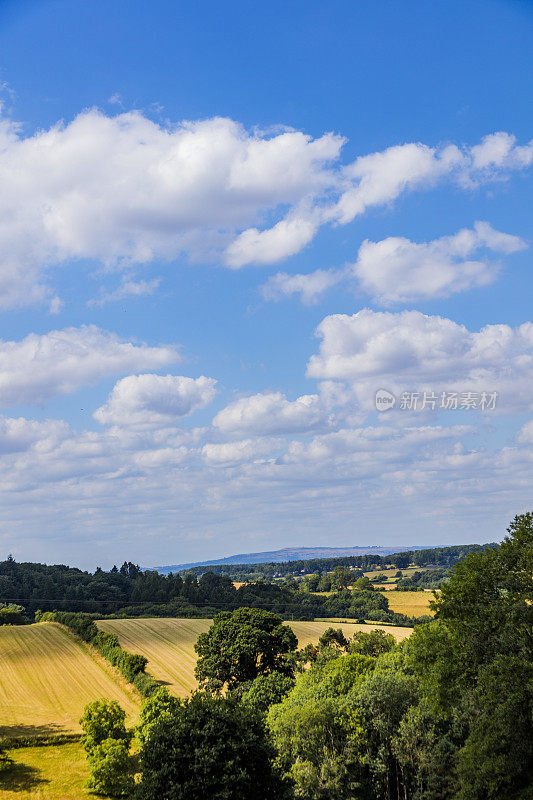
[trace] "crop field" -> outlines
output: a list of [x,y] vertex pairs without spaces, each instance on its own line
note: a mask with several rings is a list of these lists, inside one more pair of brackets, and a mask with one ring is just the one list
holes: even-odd
[[391,611],[416,617],[424,615],[429,615],[433,616],[433,612],[429,608],[430,601],[434,599],[434,593],[430,591],[425,591],[421,592],[415,591],[385,591],[383,593],[388,600]]
[[321,621],[317,620],[313,622],[293,622],[289,623],[298,637],[299,648],[304,647],[308,644],[312,643],[316,644],[324,631],[330,627],[341,628],[346,638],[350,638],[355,633],[361,631],[368,633],[372,630],[381,629],[388,633],[393,634],[398,642],[409,636],[412,632],[411,628],[381,625],[377,624],[361,624],[345,621],[340,618],[338,620],[332,619]]
[[79,719],[87,703],[102,697],[118,701],[126,711],[130,722],[136,717],[139,709],[136,692],[101,658],[59,626],[47,623],[16,627],[10,626],[0,627],[0,736],[22,736],[51,735],[64,732],[79,732]]
[[364,575],[370,578],[377,577],[390,579],[395,577],[397,572],[401,571],[403,577],[411,577],[416,572],[425,572],[432,568],[425,567],[418,567],[408,567],[400,570],[396,567],[392,567],[384,570],[376,570],[365,572]]
[[212,620],[155,618],[151,619],[106,620],[97,622],[99,629],[117,634],[123,648],[132,652],[141,654],[148,658],[147,671],[157,679],[165,684],[171,692],[179,696],[185,696],[198,685],[193,675],[196,662],[194,646],[200,633],[209,630]]
[[[96,796],[89,793],[85,786],[89,773],[86,756],[79,742],[54,746],[30,747],[11,750],[9,754],[15,763],[13,769],[0,775],[0,800],[83,800]],[[101,800],[106,796],[100,795]]]
[[[98,626],[103,630],[117,634],[121,645],[126,649],[146,656],[148,660],[147,671],[157,679],[163,682],[171,692],[179,696],[185,696],[197,685],[194,675],[196,657],[194,646],[199,634],[209,628],[212,620],[175,619],[156,618],[152,619],[108,620],[98,622]],[[350,636],[358,630],[369,631],[382,625],[359,625],[355,623],[323,622],[289,622],[298,638],[300,647],[317,642],[322,633],[333,624],[342,628],[346,636]],[[405,628],[383,627],[388,632],[393,633],[398,640],[410,635],[411,629]]]

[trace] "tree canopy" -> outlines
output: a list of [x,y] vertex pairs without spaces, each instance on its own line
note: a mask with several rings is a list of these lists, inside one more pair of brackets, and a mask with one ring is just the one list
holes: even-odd
[[254,680],[257,676],[277,672],[288,675],[293,671],[286,656],[297,649],[297,639],[291,628],[283,624],[281,619],[274,614],[260,609],[241,608],[231,612],[223,612],[217,615],[208,631],[200,635],[195,646],[198,657],[195,673],[199,681],[214,688],[220,688],[225,684],[231,689],[239,684]]

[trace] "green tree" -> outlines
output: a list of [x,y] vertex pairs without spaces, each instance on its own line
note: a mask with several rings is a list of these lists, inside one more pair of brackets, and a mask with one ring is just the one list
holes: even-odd
[[253,680],[260,675],[275,672],[292,675],[293,669],[286,657],[297,648],[297,638],[290,627],[282,624],[282,620],[274,614],[263,610],[247,608],[241,608],[231,612],[222,612],[216,616],[209,630],[199,636],[195,647],[198,657],[195,673],[198,680],[213,689],[220,689],[226,684],[230,690],[242,683]]
[[419,678],[428,703],[436,720],[455,729],[458,751],[455,758],[457,777],[453,800],[522,800],[533,797],[533,726],[533,515],[529,513],[515,518],[509,527],[508,536],[499,547],[472,553],[455,566],[434,605],[438,618],[435,622],[417,627],[407,646],[408,657]]
[[13,767],[14,763],[12,759],[8,756],[4,748],[0,744],[0,773],[8,771]]
[[130,796],[134,787],[133,768],[128,745],[126,741],[108,738],[96,745],[89,755],[89,761],[91,772],[87,785],[90,791],[112,797]]
[[391,748],[399,769],[404,795],[413,800],[457,800],[457,790],[456,760],[458,748],[458,738],[451,722],[436,717],[423,698],[418,705],[410,706],[402,718],[391,742]]
[[348,647],[348,641],[340,628],[336,629],[330,627],[320,636],[318,644],[319,649],[330,648],[334,648],[346,651]]
[[190,800],[197,797],[213,800],[269,800],[283,797],[284,787],[272,764],[274,752],[267,739],[261,717],[236,699],[197,693],[189,699],[180,702],[169,716],[165,716],[152,726],[140,753],[141,780],[135,796],[141,800]]
[[87,753],[91,754],[97,746],[107,739],[111,739],[129,744],[131,740],[131,735],[125,728],[125,712],[116,701],[109,701],[102,699],[86,705],[80,722],[84,735],[82,739],[82,743]]
[[136,730],[136,737],[138,744],[142,747],[149,737],[153,726],[164,719],[171,718],[176,713],[180,703],[179,699],[169,694],[167,688],[161,687],[159,690],[145,700],[142,705]]
[[413,676],[396,669],[376,669],[361,686],[357,695],[356,702],[366,739],[364,760],[372,779],[377,798],[391,800],[403,800],[406,786],[401,779],[401,774],[393,743],[398,731],[402,719],[411,706],[415,705],[419,698],[417,682]]
[[242,702],[244,703],[259,713],[266,713],[271,706],[281,702],[283,698],[287,695],[294,685],[294,678],[277,672],[273,672],[266,675],[259,675],[242,695]]
[[341,590],[348,587],[351,583],[353,579],[353,575],[351,571],[347,568],[342,566],[336,566],[333,571],[332,580],[332,588],[336,590]]
[[318,661],[308,670],[297,677],[294,688],[279,705],[273,705],[268,712],[267,721],[277,750],[281,767],[294,783],[297,797],[307,800],[326,798],[333,800],[345,800],[354,796],[353,792],[362,777],[361,742],[362,729],[354,701],[358,686],[363,682],[374,667],[374,659],[355,654]]
[[482,669],[474,691],[463,700],[466,706],[465,718],[468,724],[468,735],[464,745],[458,754],[457,765],[460,788],[458,794],[459,800],[486,800],[492,798],[533,798],[533,664],[524,662],[520,657],[501,654],[489,665]]
[[366,575],[357,579],[353,585],[353,588],[359,590],[364,590],[375,591],[371,581]]
[[320,574],[315,573],[305,577],[303,583],[306,588],[308,592],[314,592],[318,591],[318,588],[320,580]]
[[360,631],[354,634],[349,643],[349,652],[377,657],[391,650],[396,644],[394,636],[380,629],[376,629],[369,632]]

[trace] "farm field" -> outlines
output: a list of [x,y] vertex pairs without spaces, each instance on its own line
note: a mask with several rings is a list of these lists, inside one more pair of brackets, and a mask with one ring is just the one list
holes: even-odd
[[394,577],[398,571],[401,571],[403,577],[411,577],[416,572],[425,572],[432,568],[424,567],[418,567],[409,567],[399,570],[396,566],[385,570],[377,570],[364,572],[364,575],[370,578],[377,577],[390,579]]
[[429,609],[429,604],[434,598],[434,593],[429,591],[417,592],[419,591],[382,591],[389,603],[389,607],[391,611],[417,617],[424,615],[429,615],[433,616],[433,612]]
[[[193,674],[196,660],[194,645],[199,634],[209,628],[212,620],[173,619],[155,618],[151,619],[110,620],[97,622],[100,629],[117,634],[122,646],[126,649],[146,656],[148,660],[147,671],[157,679],[165,683],[170,691],[179,696],[186,696],[197,684]],[[298,638],[300,647],[317,642],[322,633],[334,623],[319,621],[315,622],[289,622]],[[335,627],[341,627],[348,637],[358,630],[369,631],[382,625],[359,625],[355,623],[335,623]],[[388,632],[393,633],[398,639],[405,638],[412,630],[408,628],[383,627]]]
[[130,723],[136,718],[139,708],[138,697],[133,688],[99,657],[94,655],[84,643],[78,641],[62,628],[48,622],[18,627],[8,626],[0,627],[0,736],[20,736],[47,735],[81,731],[78,722],[86,703],[102,697],[118,701],[126,711]]
[[329,620],[317,620],[313,622],[293,622],[289,623],[298,637],[299,647],[304,647],[308,644],[313,643],[317,643],[319,638],[326,629],[330,627],[341,628],[345,636],[348,638],[360,631],[368,633],[372,630],[381,629],[393,635],[397,641],[401,641],[412,633],[412,628],[399,627],[386,625],[372,624],[359,624],[355,622],[348,622],[336,620],[332,618]]
[[[90,794],[85,786],[89,773],[86,757],[80,743],[73,743],[54,746],[33,747],[16,749],[9,752],[10,757],[15,761],[14,769],[0,775],[0,800],[83,800],[87,798],[95,798],[95,794]],[[102,800],[106,796],[98,795]]]
[[209,629],[212,621],[207,619],[183,619],[155,618],[148,619],[106,620],[97,622],[100,629],[117,635],[123,648],[132,652],[141,654],[148,658],[147,672],[168,686],[169,691],[184,698],[197,684],[194,675],[196,660],[194,646],[199,634]]

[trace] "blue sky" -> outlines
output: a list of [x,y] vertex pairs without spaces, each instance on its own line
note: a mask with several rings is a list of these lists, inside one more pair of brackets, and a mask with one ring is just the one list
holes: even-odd
[[[106,566],[126,558],[146,564],[173,563],[291,545],[435,544],[498,539],[512,516],[531,507],[533,451],[533,346],[531,257],[533,8],[529,2],[284,3],[62,2],[0,2],[0,72],[2,107],[0,138],[0,404],[0,551],[20,558]],[[382,388],[395,394],[395,408],[376,413],[375,393]],[[458,409],[439,409],[443,398],[456,394]],[[482,394],[497,394],[496,408],[483,409]],[[415,410],[401,395],[418,393]],[[477,408],[465,408],[468,391]]]

